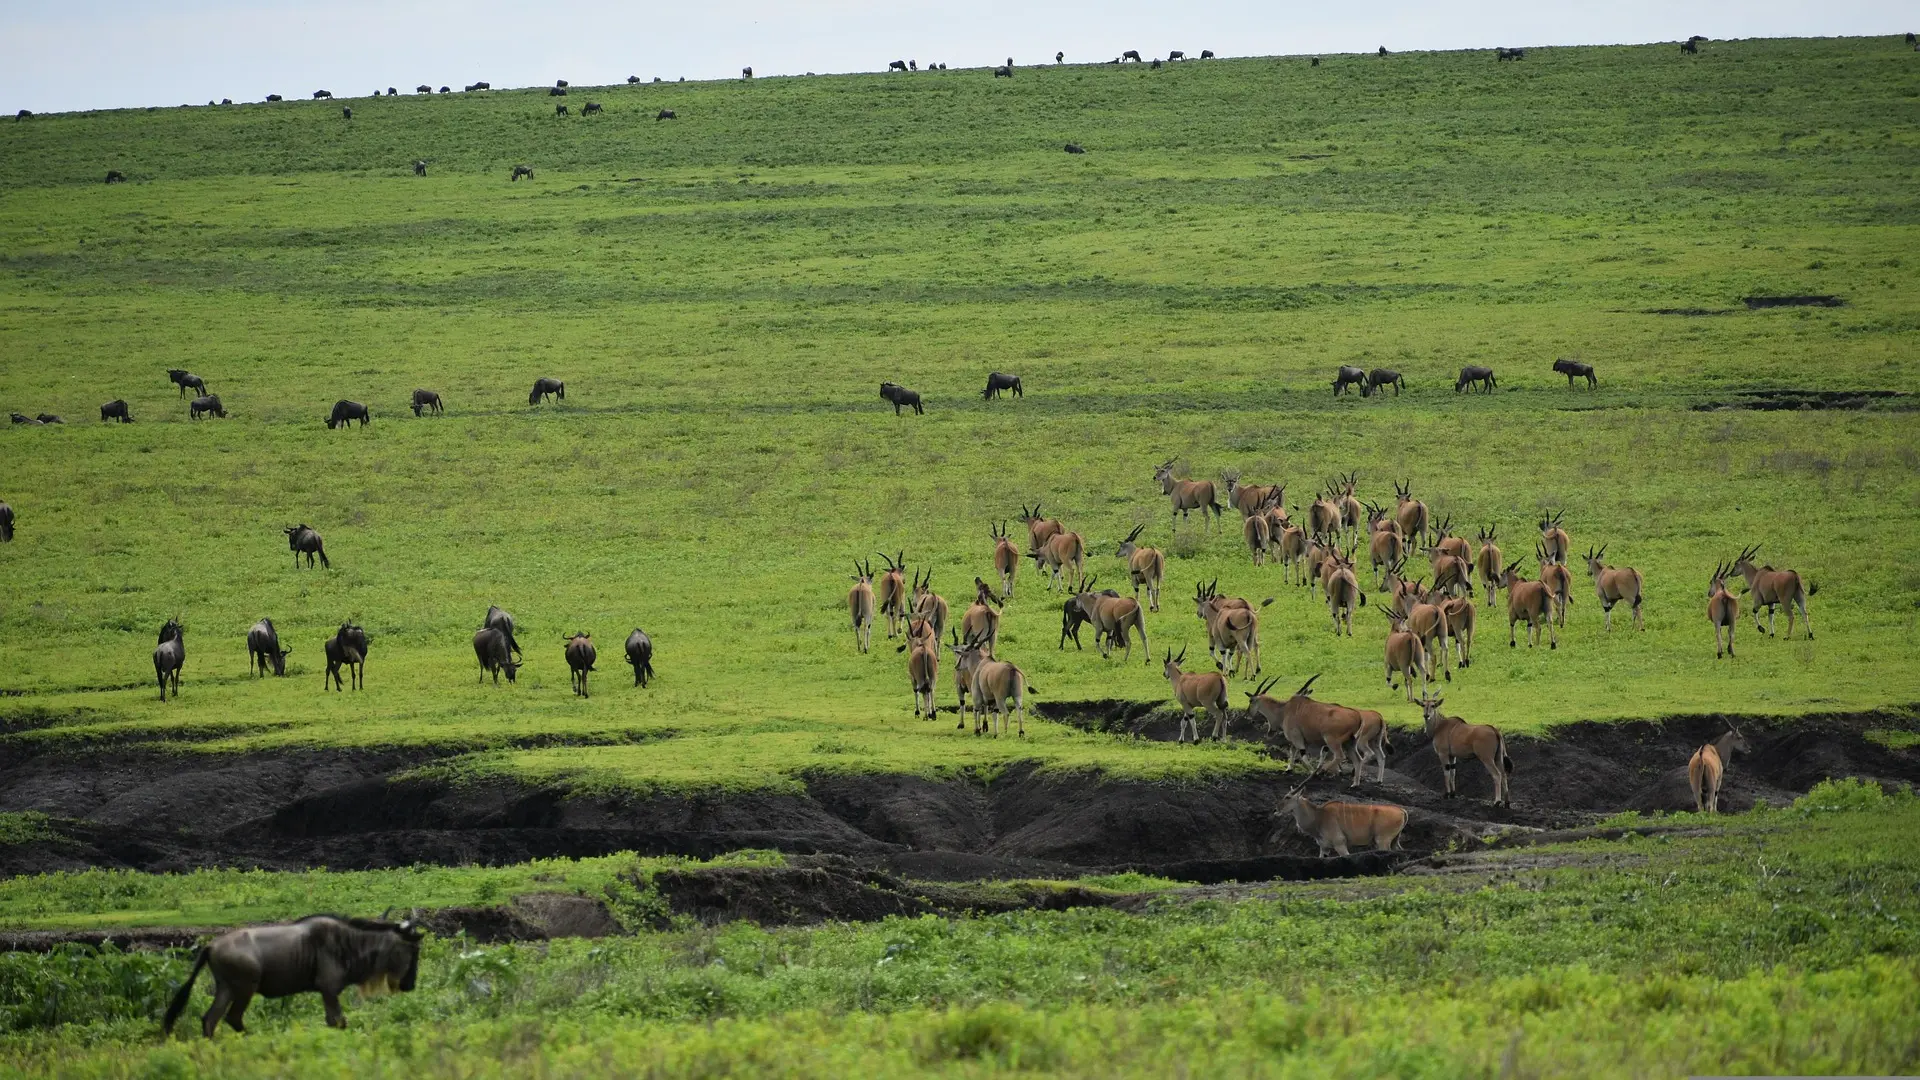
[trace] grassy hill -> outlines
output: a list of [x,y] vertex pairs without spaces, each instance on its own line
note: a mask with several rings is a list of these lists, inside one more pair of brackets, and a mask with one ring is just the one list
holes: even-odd
[[[152,740],[213,750],[316,745],[607,743],[490,755],[483,767],[639,786],[770,786],[803,769],[935,770],[1026,757],[1147,777],[1270,767],[1244,748],[1181,753],[1034,723],[1026,746],[986,745],[910,718],[903,662],[888,648],[856,656],[843,605],[850,559],[900,548],[955,604],[988,563],[987,527],[1037,499],[1088,537],[1102,585],[1124,578],[1111,547],[1136,522],[1170,552],[1166,608],[1148,621],[1155,648],[1205,641],[1187,600],[1197,579],[1275,602],[1262,625],[1267,671],[1410,725],[1418,715],[1381,681],[1382,618],[1363,612],[1351,641],[1328,634],[1325,608],[1247,560],[1235,530],[1170,529],[1151,467],[1175,456],[1197,476],[1284,480],[1301,506],[1324,477],[1354,469],[1373,500],[1402,478],[1461,529],[1497,524],[1510,557],[1527,553],[1537,513],[1564,507],[1577,551],[1598,543],[1648,579],[1647,632],[1605,632],[1584,573],[1559,650],[1506,649],[1503,615],[1483,610],[1477,664],[1447,691],[1462,715],[1524,731],[1576,719],[1869,708],[1920,700],[1917,435],[1907,397],[1852,410],[1754,411],[1750,391],[1920,391],[1915,56],[1894,39],[1720,42],[1691,59],[1666,46],[1534,50],[1518,65],[1471,53],[1023,69],[1010,81],[976,71],[575,89],[605,115],[556,117],[544,90],[416,97],[307,102],[41,116],[0,129],[0,408],[70,421],[1,433],[0,494],[19,514],[19,540],[0,549],[0,721],[20,743]],[[1816,640],[1764,641],[1743,623],[1738,661],[1713,662],[1702,594],[1712,565],[1749,542],[1816,582]],[[1164,698],[1159,668],[1055,650],[1059,610],[1026,566],[1001,642],[1047,701]],[[490,601],[517,614],[530,659],[517,687],[476,686],[469,636]],[[320,640],[350,616],[373,636],[365,693],[320,694]],[[148,657],[159,622],[177,613],[189,628],[182,698],[156,701]],[[242,635],[265,614],[294,648],[288,681],[247,679]],[[1326,383],[1338,363],[1402,369],[1407,397],[1332,400]],[[559,636],[590,629],[603,657],[593,700],[568,694]],[[191,424],[164,370],[199,372],[233,415]],[[660,683],[629,691],[618,643],[637,624],[655,636]],[[325,533],[333,571],[294,570],[279,529],[304,520]],[[927,416],[897,419],[874,392],[887,378],[925,393]],[[331,433],[319,423],[339,397],[371,403],[371,427]],[[1599,367],[1600,390],[1570,392],[1548,364],[1574,354]],[[1746,310],[1753,294],[1838,294],[1842,307]],[[1499,394],[1454,395],[1452,375],[1465,362],[1498,368]],[[977,391],[992,368],[1024,376],[1024,400],[983,402]],[[447,416],[416,420],[402,410],[416,385],[445,395]],[[526,389],[543,374],[567,380],[567,402],[530,409]],[[97,424],[95,409],[114,397],[130,402],[134,426]]]

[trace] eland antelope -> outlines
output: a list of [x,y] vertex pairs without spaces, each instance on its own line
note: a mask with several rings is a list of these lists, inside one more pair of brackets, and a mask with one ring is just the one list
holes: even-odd
[[1477,758],[1486,770],[1493,784],[1492,806],[1511,806],[1511,776],[1515,765],[1507,753],[1502,733],[1494,726],[1468,723],[1458,717],[1446,716],[1439,710],[1445,698],[1430,698],[1423,694],[1420,700],[1426,729],[1444,773],[1445,798],[1457,796],[1457,765],[1462,759]]
[[1795,608],[1806,626],[1808,640],[1813,638],[1810,615],[1807,610],[1807,598],[1817,592],[1817,587],[1807,587],[1798,573],[1792,570],[1776,570],[1769,565],[1755,566],[1753,559],[1760,549],[1757,544],[1742,551],[1731,568],[1746,579],[1757,633],[1760,629],[1759,616],[1762,608],[1766,609],[1768,617],[1766,632],[1774,637],[1774,611],[1776,606],[1785,606],[1788,615],[1787,637],[1792,638]]

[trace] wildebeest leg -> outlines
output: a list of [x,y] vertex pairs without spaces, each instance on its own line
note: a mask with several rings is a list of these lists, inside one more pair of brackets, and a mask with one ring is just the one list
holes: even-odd
[[321,992],[325,1010],[326,1022],[328,1026],[343,1029],[347,1026],[340,1004],[338,991],[331,991],[323,988]]
[[250,1003],[253,993],[251,988],[235,992],[233,1004],[229,1008],[225,1018],[227,1023],[235,1032],[244,1033],[244,1014]]
[[213,1004],[203,1016],[202,1027],[204,1037],[211,1039],[220,1021],[226,1014],[233,1000],[233,995],[225,983],[216,981]]

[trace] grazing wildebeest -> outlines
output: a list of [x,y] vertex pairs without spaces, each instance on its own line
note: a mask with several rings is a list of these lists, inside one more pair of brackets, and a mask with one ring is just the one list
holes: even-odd
[[1684,54],[1694,55],[1698,53],[1698,48],[1696,39],[1691,38],[1681,44],[1680,49]]
[[1456,382],[1456,393],[1464,390],[1471,392],[1473,385],[1478,384],[1484,392],[1490,392],[1497,386],[1493,368],[1475,365],[1469,365],[1462,368]]
[[439,88],[438,92],[441,94],[446,94],[451,92],[450,87],[444,85]]
[[1072,154],[1082,154],[1086,153],[1085,149],[1076,143],[1067,143],[1064,148],[1064,152]]
[[1343,365],[1338,368],[1335,379],[1332,384],[1334,396],[1339,396],[1344,393],[1349,386],[1365,386],[1367,374],[1364,369],[1352,366]]
[[1378,56],[1383,58],[1388,55],[1388,51],[1384,46],[1380,46],[1378,50]]
[[266,676],[270,665],[274,676],[285,676],[284,658],[291,653],[291,649],[282,649],[274,626],[270,618],[262,618],[251,627],[247,635],[250,675]]
[[1137,62],[1141,62],[1142,58],[1138,50],[1128,49],[1121,54],[1121,61],[1130,60]]
[[568,106],[562,104],[556,106],[555,112],[556,116],[564,116],[569,115],[569,111]]
[[1015,397],[1023,397],[1023,389],[1020,377],[1016,375],[1009,375],[998,372],[993,372],[989,374],[986,386],[983,392],[983,398],[990,399],[997,398],[1003,390],[1008,391]]
[[433,89],[430,84],[421,84],[416,86],[416,92],[420,94],[431,94]]
[[323,546],[323,541],[319,533],[303,523],[295,527],[288,527],[282,530],[287,534],[290,549],[294,554],[294,566],[299,569],[301,554],[307,557],[307,566],[312,567],[315,556],[319,559],[322,568],[331,568]]
[[536,405],[549,395],[558,401],[564,401],[566,396],[564,382],[550,378],[543,377],[536,380],[530,393],[529,400],[529,405]]
[[184,629],[175,617],[164,624],[159,633],[158,644],[152,655],[162,701],[167,700],[167,692],[170,684],[174,695],[177,699],[179,674],[184,662]]
[[678,118],[675,111],[670,109],[660,109],[656,116],[656,121],[670,120]]
[[743,67],[742,72],[742,77],[746,79],[751,79],[753,76],[753,69],[749,66],[747,67]]
[[483,629],[498,629],[504,636],[508,646],[515,656],[522,655],[515,636],[515,621],[512,615],[496,605],[490,605],[483,622]]
[[1366,381],[1361,388],[1362,396],[1367,397],[1389,385],[1393,386],[1395,397],[1399,395],[1405,384],[1405,380],[1399,372],[1388,369],[1373,369],[1368,373]]
[[1157,70],[1161,67],[1162,61],[1158,58],[1156,58],[1151,61],[1150,66],[1152,70]]
[[625,651],[628,663],[634,668],[635,686],[645,688],[654,674],[651,662],[653,647],[650,637],[640,628],[635,628],[625,641]]
[[353,115],[351,107],[343,107],[342,110],[343,119],[351,120]]
[[569,87],[571,85],[567,80],[561,79],[560,80],[556,80],[555,87],[564,89]]
[[279,102],[284,100],[281,94],[268,94],[265,99],[268,102]]
[[480,680],[483,684],[488,674],[492,674],[496,686],[503,671],[510,685],[516,681],[517,671],[521,664],[512,658],[510,636],[496,628],[489,626],[477,630],[473,637],[473,646],[481,668]]
[[478,81],[466,87],[467,91],[480,90],[490,90],[490,82],[484,81]]
[[1591,390],[1597,387],[1597,380],[1592,365],[1570,359],[1556,359],[1552,366],[1554,371],[1567,375],[1569,389],[1573,388],[1575,378],[1585,378]]
[[583,105],[582,115],[598,114],[603,112],[603,107],[601,103],[593,102],[588,102]]
[[16,123],[30,118],[34,115],[30,110],[24,109],[20,109],[16,114]]
[[11,542],[14,537],[15,514],[12,508],[5,501],[0,501],[0,542]]
[[1315,67],[1320,66],[1320,58],[1316,57],[1311,58],[1311,62],[1310,66]]
[[1056,51],[1055,63],[1062,63],[1064,60],[1064,51]]
[[185,392],[190,388],[202,395],[209,393],[202,378],[183,369],[168,369],[167,373],[171,381],[179,387],[180,396],[184,396]]
[[640,77],[636,75],[630,75],[626,80],[629,85],[634,85],[640,83],[641,81]]
[[100,415],[102,421],[116,420],[122,423],[133,423],[127,404],[122,398],[100,405]]
[[903,60],[896,60],[889,63],[888,68],[889,71],[898,70],[903,72],[907,70],[907,63]]
[[271,999],[312,991],[322,995],[327,1025],[338,1028],[347,1026],[338,997],[348,986],[359,985],[366,994],[388,989],[412,991],[417,978],[421,932],[410,920],[399,923],[325,915],[310,915],[292,923],[238,929],[221,935],[199,950],[187,982],[173,995],[162,1024],[168,1035],[188,1003],[194,983],[203,967],[211,969],[215,987],[212,1005],[202,1018],[203,1035],[210,1039],[223,1018],[235,1032],[244,1032],[244,1013],[255,993]]
[[1524,49],[1511,49],[1502,47],[1496,49],[1496,61],[1520,60],[1524,58]]
[[1169,62],[1177,60],[1182,60],[1186,57],[1182,50],[1171,50],[1168,54],[1167,58]]
[[[364,663],[367,652],[367,639],[363,629],[349,622],[342,624],[336,635],[325,642],[326,671],[323,675],[323,690],[330,678],[334,689],[341,692],[348,683],[356,690],[364,689]],[[349,679],[344,684],[339,671],[342,666],[348,668]]]
[[41,424],[64,424],[63,418],[57,414],[41,413],[34,418]]
[[220,104],[224,106],[233,104],[232,99],[228,98],[222,98]]
[[124,175],[118,170],[109,170],[105,178],[104,183],[110,184],[115,183],[123,183],[126,179]]
[[533,168],[524,164],[520,164],[513,167],[510,176],[510,180],[515,181],[523,177],[533,179],[535,174]]
[[316,90],[313,94],[314,100],[325,99],[330,99],[334,96],[327,90]]
[[412,393],[411,408],[417,418],[427,411],[439,416],[443,411],[442,400],[437,392],[424,389],[415,389]]
[[891,382],[882,382],[880,389],[880,396],[894,405],[896,416],[900,415],[903,406],[910,406],[916,415],[925,413],[919,394]]
[[575,694],[584,698],[589,697],[588,686],[588,676],[594,669],[594,664],[597,659],[597,651],[590,641],[590,634],[583,632],[570,636],[565,643],[564,654],[571,672],[572,687]]
[[190,420],[196,420],[209,413],[220,418],[225,418],[226,414],[219,397],[215,395],[204,395],[194,399],[190,404]]
[[11,420],[13,424],[19,425],[42,426],[44,422],[14,411],[11,415]]
[[396,88],[390,86],[387,90],[387,96],[397,96],[398,92]]
[[415,159],[412,164],[414,175],[423,177],[427,175],[428,162],[423,159]]
[[1201,51],[1200,59],[1211,59],[1215,58],[1214,52],[1209,49]]
[[343,428],[358,419],[362,428],[370,421],[370,410],[365,404],[343,399],[336,402],[326,423],[328,429]]
[[993,77],[997,78],[1004,77],[1010,78],[1013,77],[1013,69],[1009,66],[1001,66],[993,68]]

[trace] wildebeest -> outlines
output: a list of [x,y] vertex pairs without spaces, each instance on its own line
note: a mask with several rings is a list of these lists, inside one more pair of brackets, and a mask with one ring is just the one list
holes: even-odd
[[167,373],[171,381],[179,387],[180,397],[189,389],[194,389],[198,394],[205,395],[208,391],[202,378],[184,369],[168,369]]
[[411,403],[411,409],[417,418],[425,412],[430,412],[436,416],[443,412],[442,400],[437,392],[424,389],[416,389],[412,392]]
[[16,114],[16,123],[30,118],[34,115],[30,110],[24,109],[20,109]]
[[584,698],[589,697],[588,686],[588,676],[594,669],[597,651],[590,641],[590,634],[582,632],[573,635],[566,640],[564,654],[571,672],[572,687],[575,694]]
[[636,627],[625,641],[625,652],[627,661],[634,670],[635,686],[645,688],[654,674],[651,662],[653,647],[650,637],[641,629]]
[[483,621],[483,629],[498,629],[504,636],[507,644],[512,653],[517,656],[522,655],[515,636],[515,621],[512,615],[498,606],[490,605]]
[[190,421],[199,419],[207,413],[220,418],[225,418],[226,414],[220,399],[217,395],[203,395],[193,400],[190,404]]
[[100,405],[100,415],[102,421],[116,420],[122,423],[133,423],[127,404],[122,398]]
[[535,175],[534,171],[532,167],[524,164],[518,164],[513,167],[511,171],[510,180],[515,181],[523,177],[533,179]]
[[983,393],[983,398],[990,399],[997,398],[1003,390],[1009,392],[1015,397],[1024,397],[1021,379],[1018,375],[1009,375],[998,372],[990,372]]
[[13,509],[5,501],[0,501],[0,542],[10,542],[14,539],[15,517]]
[[1697,39],[1691,38],[1681,44],[1680,51],[1685,54],[1694,55],[1698,53]]
[[314,100],[325,99],[330,99],[334,96],[328,90],[316,90],[313,94]]
[[397,96],[398,92],[396,88],[390,86],[387,90],[387,96]]
[[336,402],[326,423],[328,429],[343,428],[358,419],[362,428],[370,421],[370,411],[367,405],[357,402],[343,399]]
[[63,418],[56,414],[42,413],[36,415],[36,420],[43,424],[64,424]]
[[1215,54],[1211,49],[1202,50],[1199,59],[1211,59],[1215,58]]
[[265,99],[268,102],[279,102],[284,100],[281,94],[268,94]]
[[916,416],[924,413],[921,397],[918,393],[891,382],[883,382],[880,387],[880,396],[894,405],[896,416],[901,415],[902,407],[911,407]]
[[342,110],[343,119],[351,120],[353,115],[351,107],[343,107]]
[[1010,78],[1014,75],[1011,66],[1000,66],[993,69],[993,77],[997,78],[1004,77]]
[[752,67],[748,66],[742,68],[742,77],[745,79],[751,79],[753,76],[753,71]]
[[1151,69],[1157,70],[1161,67],[1162,62],[1159,58],[1155,58],[1150,63]]
[[1183,50],[1170,50],[1167,57],[1168,61],[1182,60],[1186,58]]
[[660,121],[676,119],[677,115],[674,110],[668,109],[660,109],[656,116],[656,122]]
[[316,555],[322,568],[330,568],[330,563],[324,550],[320,533],[303,523],[295,527],[288,527],[283,530],[287,535],[290,550],[294,553],[294,566],[299,569],[301,555],[306,555],[308,568],[312,566]]
[[163,624],[158,636],[158,644],[152,655],[162,701],[167,700],[167,692],[170,684],[176,699],[178,695],[179,674],[184,662],[184,629],[176,617]]
[[603,112],[603,107],[601,103],[595,102],[588,102],[583,105],[582,115],[598,114]]
[[416,92],[422,94],[431,94],[433,87],[429,84],[420,84],[416,86]]
[[567,105],[562,104],[556,106],[555,112],[556,116],[564,116],[569,115],[569,110]]
[[1383,58],[1390,54],[1384,45],[1378,48],[1378,56]]
[[1055,63],[1062,63],[1064,60],[1064,51],[1056,51]]
[[1141,62],[1142,58],[1138,50],[1128,49],[1121,54],[1121,61],[1130,60],[1137,62]]
[[907,71],[907,63],[903,60],[897,60],[889,62],[888,66],[889,71],[897,70],[902,72]]
[[423,159],[417,159],[412,162],[412,167],[414,175],[422,177],[427,175],[428,162]]
[[1373,369],[1368,373],[1366,381],[1361,388],[1362,396],[1367,397],[1389,385],[1393,387],[1395,396],[1398,396],[1405,385],[1404,377],[1398,372],[1390,369]]
[[270,665],[274,676],[285,676],[284,658],[291,653],[291,649],[282,649],[274,626],[270,618],[262,618],[251,627],[246,638],[249,655],[249,667],[250,675],[266,676]]
[[244,1032],[243,1015],[254,994],[274,998],[315,991],[323,997],[327,1025],[338,1028],[346,1026],[338,997],[348,986],[359,985],[367,994],[390,988],[410,992],[416,984],[422,933],[410,920],[397,923],[329,915],[310,915],[292,923],[238,929],[221,935],[199,950],[186,983],[173,995],[162,1024],[168,1035],[188,1003],[194,983],[203,967],[211,969],[215,987],[212,1005],[202,1017],[203,1036],[210,1038],[223,1018],[235,1032]]
[[119,170],[109,170],[103,182],[108,184],[125,182],[125,177]]
[[500,674],[504,671],[510,684],[515,683],[518,667],[522,665],[513,659],[509,637],[499,629],[489,626],[480,628],[473,636],[473,647],[481,669],[480,679],[483,684],[489,672],[493,675],[494,683],[498,684]]
[[1316,57],[1311,58],[1310,67],[1318,67],[1321,63],[1320,58]]
[[1484,392],[1491,392],[1497,385],[1493,368],[1475,365],[1463,366],[1456,381],[1456,393],[1464,390],[1471,392],[1472,387],[1478,384]]
[[1358,367],[1346,365],[1342,365],[1338,369],[1332,385],[1334,397],[1345,393],[1348,386],[1359,386],[1364,388],[1367,377],[1366,371]]
[[1085,149],[1078,144],[1072,142],[1065,144],[1064,152],[1071,154],[1082,154],[1086,153]]
[[1554,361],[1552,369],[1567,376],[1569,388],[1573,388],[1575,377],[1584,378],[1587,382],[1590,389],[1597,388],[1597,381],[1592,365],[1566,358],[1561,358]]
[[364,664],[368,647],[367,636],[362,628],[350,622],[344,622],[334,636],[325,642],[326,671],[323,675],[323,690],[330,678],[336,692],[344,689],[339,668],[348,667],[349,683],[356,690],[364,689]]
[[450,87],[444,85],[439,88],[438,93],[443,94],[451,93]]
[[565,382],[549,378],[543,377],[537,379],[532,388],[529,398],[529,405],[539,405],[545,397],[551,396],[557,401],[565,401]]
[[632,85],[640,83],[641,81],[640,77],[636,75],[631,75],[626,80],[627,84]]
[[43,426],[43,422],[19,412],[11,412],[11,422],[16,425]]
[[1525,50],[1520,48],[1496,48],[1496,61],[1523,60],[1525,55]]
[[465,91],[486,90],[490,90],[490,82],[482,81],[477,81],[465,87]]

